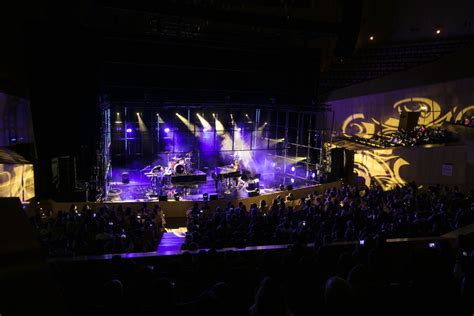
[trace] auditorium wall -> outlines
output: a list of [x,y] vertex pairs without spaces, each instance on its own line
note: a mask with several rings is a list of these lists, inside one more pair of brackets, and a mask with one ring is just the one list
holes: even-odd
[[425,187],[438,184],[450,186],[458,185],[463,189],[467,189],[473,184],[470,183],[468,166],[467,162],[468,158],[469,146],[465,145],[454,145],[450,146],[438,145],[428,145],[424,146],[388,148],[390,149],[357,150],[354,154],[354,171],[356,175],[364,184],[369,185],[374,181],[385,189],[388,189],[408,183],[412,182]]
[[[328,101],[334,113],[334,131],[340,135],[351,136],[355,135],[364,138],[371,138],[375,135],[386,135],[398,130],[400,114],[403,110],[421,112],[418,124],[428,126],[439,126],[445,123],[452,123],[460,121],[464,116],[474,116],[474,78],[468,78],[404,89]],[[412,181],[428,184],[441,183],[451,185],[457,184],[466,187],[472,187],[473,183],[471,167],[474,166],[474,149],[472,145],[472,139],[468,136],[462,136],[459,148],[451,146],[445,150],[441,149],[423,150],[419,148],[402,148],[356,152],[354,159],[355,165],[355,173],[364,179],[365,184],[370,184],[370,177],[374,176],[378,182],[386,188]],[[441,160],[435,163],[431,161],[444,157],[455,160],[455,175],[449,177],[439,175]],[[456,151],[459,156],[451,156]]]
[[447,122],[454,122],[462,119],[463,115],[474,115],[474,78],[470,78],[406,89],[336,100],[328,101],[335,114],[334,127],[335,131],[347,135],[356,135],[361,137],[370,138],[375,134],[386,134],[397,130],[401,111],[421,111],[419,123],[428,126],[437,125]]

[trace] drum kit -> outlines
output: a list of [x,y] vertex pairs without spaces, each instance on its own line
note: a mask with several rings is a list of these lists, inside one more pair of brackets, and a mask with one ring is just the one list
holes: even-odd
[[144,173],[150,179],[150,183],[153,191],[157,191],[161,188],[168,189],[172,187],[171,176],[176,175],[183,175],[191,173],[192,171],[191,163],[192,153],[188,153],[184,156],[173,157],[168,159],[167,166],[157,165],[152,168],[150,172]]

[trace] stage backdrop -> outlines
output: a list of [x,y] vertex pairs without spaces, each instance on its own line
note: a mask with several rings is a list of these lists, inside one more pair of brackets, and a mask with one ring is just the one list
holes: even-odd
[[34,186],[34,176],[33,165],[17,154],[10,150],[2,148],[0,148],[0,197],[18,197],[21,201],[26,201],[34,197],[35,193]]

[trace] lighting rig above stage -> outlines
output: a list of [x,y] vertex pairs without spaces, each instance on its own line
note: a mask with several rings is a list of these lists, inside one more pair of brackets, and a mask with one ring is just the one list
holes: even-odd
[[[103,200],[148,200],[173,198],[178,195],[181,199],[201,200],[204,193],[222,198],[251,196],[279,190],[280,186],[287,187],[313,185],[321,181],[321,175],[325,172],[324,143],[330,140],[332,133],[332,112],[326,108],[304,109],[299,110],[294,107],[246,106],[186,105],[158,106],[142,103],[123,103],[109,105],[103,109],[102,170],[104,181]],[[122,181],[122,174],[127,174],[127,181]]]

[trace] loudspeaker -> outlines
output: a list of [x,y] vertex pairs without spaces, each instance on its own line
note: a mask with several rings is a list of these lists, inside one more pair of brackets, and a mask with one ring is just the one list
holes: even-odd
[[76,187],[76,168],[75,157],[71,156],[54,157],[51,162],[52,164],[52,181],[58,192],[72,192]]
[[413,131],[418,124],[418,120],[420,115],[420,112],[410,112],[402,111],[400,115],[399,123],[398,128],[399,131]]
[[342,178],[344,175],[344,148],[334,148],[332,149],[331,150],[331,179],[334,180]]
[[354,151],[342,148],[332,148],[331,151],[331,173],[330,178],[331,181],[338,180],[342,178],[353,174],[354,164]]
[[354,152],[353,150],[345,149],[344,154],[344,173],[343,175],[347,177],[348,176],[352,176],[352,175],[354,172]]
[[159,196],[159,201],[168,201],[168,197],[166,195],[163,195]]
[[129,175],[129,173],[127,172],[123,172],[122,175],[122,183],[127,184],[130,182]]
[[210,200],[218,200],[218,195],[216,194],[210,194],[209,197]]

